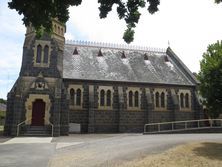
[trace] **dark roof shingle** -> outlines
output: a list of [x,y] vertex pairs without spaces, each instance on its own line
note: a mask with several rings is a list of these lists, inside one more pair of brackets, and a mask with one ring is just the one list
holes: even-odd
[[[166,52],[160,52],[126,49],[110,48],[106,48],[87,46],[83,46],[67,44],[66,43],[65,47],[63,63],[63,78],[72,79],[102,80],[116,81],[131,82],[137,82],[158,83],[167,84],[190,85],[194,85],[186,76],[180,69],[178,65],[169,57],[168,57]],[[78,55],[72,55],[76,47],[78,51]],[[101,48],[102,56],[99,57],[97,56]],[[148,57],[148,60],[144,60],[145,53]],[[122,58],[123,50],[126,58]],[[166,63],[166,55],[169,61]]]

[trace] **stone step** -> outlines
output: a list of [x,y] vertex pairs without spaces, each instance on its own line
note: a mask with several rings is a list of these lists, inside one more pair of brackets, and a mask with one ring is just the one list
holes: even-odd
[[22,130],[21,136],[51,136],[52,130],[51,132],[51,127],[49,126],[26,126],[25,128],[24,126],[23,132]]
[[21,136],[30,137],[50,137],[53,135],[49,134],[39,134],[27,133],[23,133],[25,134],[21,134]]

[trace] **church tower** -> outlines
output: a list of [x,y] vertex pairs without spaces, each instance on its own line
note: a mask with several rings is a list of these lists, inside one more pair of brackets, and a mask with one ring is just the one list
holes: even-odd
[[64,135],[68,133],[68,118],[67,111],[64,104],[66,99],[66,97],[62,80],[63,74],[63,59],[65,40],[64,35],[66,31],[66,27],[55,18],[52,23],[53,27],[53,31],[49,34],[45,33],[38,39],[34,29],[31,25],[27,27],[23,49],[23,53],[22,64],[19,77],[11,90],[8,94],[7,106],[7,112],[5,126],[5,135],[10,135],[14,136],[18,135],[31,133],[38,130],[41,133],[49,135],[58,136],[62,133]]

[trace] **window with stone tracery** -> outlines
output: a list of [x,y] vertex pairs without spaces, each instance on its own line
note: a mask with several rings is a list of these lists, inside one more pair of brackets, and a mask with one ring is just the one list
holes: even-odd
[[158,88],[154,90],[154,109],[158,111],[163,111],[167,110],[167,93],[166,89]]
[[78,109],[82,108],[83,94],[83,89],[81,85],[70,85],[69,88],[70,101],[69,103],[71,110],[72,108],[75,109],[75,108]]
[[127,94],[127,105],[129,110],[139,110],[140,108],[140,88],[132,87],[128,87]]
[[50,45],[50,41],[36,40],[36,43],[34,49],[34,66],[37,67],[49,67],[50,61],[50,56],[51,50]]

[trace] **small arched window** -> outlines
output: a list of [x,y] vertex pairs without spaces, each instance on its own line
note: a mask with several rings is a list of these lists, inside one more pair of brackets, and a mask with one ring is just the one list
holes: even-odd
[[165,95],[163,91],[161,94],[161,107],[164,108],[165,106]]
[[63,35],[63,28],[61,28],[61,35]]
[[104,106],[105,104],[105,92],[106,91],[102,90],[100,92],[100,106]]
[[60,34],[60,27],[58,25],[58,34]]
[[40,45],[38,45],[37,48],[37,52],[36,63],[41,63],[42,50],[42,46]]
[[79,89],[77,89],[76,96],[76,105],[79,106],[81,105],[81,90]]
[[180,104],[181,108],[184,108],[184,94],[182,92],[180,95]]
[[75,92],[74,89],[70,89],[70,105],[74,105],[74,96]]
[[138,107],[139,105],[139,95],[138,91],[136,91],[134,97],[135,107]]
[[157,92],[156,91],[155,96],[156,107],[157,107],[161,106],[159,104],[159,92]]
[[43,63],[48,63],[48,59],[49,51],[49,46],[47,44],[44,48],[44,56]]
[[107,106],[111,106],[111,91],[109,90],[107,90],[107,95],[106,104]]
[[129,93],[129,107],[133,107],[133,94],[131,90]]
[[54,32],[58,31],[57,30],[57,27],[55,23],[54,28]]
[[185,98],[185,107],[188,108],[189,108],[189,95],[190,94],[186,93]]

